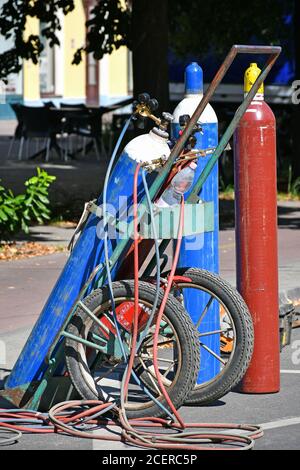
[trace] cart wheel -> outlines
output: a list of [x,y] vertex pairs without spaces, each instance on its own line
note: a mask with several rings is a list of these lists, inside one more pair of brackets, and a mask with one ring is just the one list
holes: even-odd
[[[125,368],[122,352],[118,341],[113,320],[110,297],[108,287],[94,290],[82,303],[98,318],[97,322],[79,305],[67,329],[69,333],[89,342],[88,346],[68,337],[65,340],[66,363],[69,374],[75,388],[84,399],[120,399],[120,387]],[[199,351],[197,333],[189,317],[181,305],[173,297],[169,296],[161,323],[159,341],[158,362],[162,380],[176,408],[180,407],[194,388],[199,369]],[[153,338],[155,327],[154,324],[146,334],[135,360],[134,367],[135,372],[143,385],[150,383],[151,393],[166,407],[166,402],[158,387],[153,364]],[[126,316],[127,306],[133,305],[134,295],[134,281],[113,282],[113,291],[124,349],[128,352],[130,346],[132,325]],[[128,418],[152,416],[162,416],[166,413],[137,385],[132,377],[130,381],[128,397],[125,405]],[[140,335],[151,311],[155,296],[155,287],[145,282],[139,282],[139,324],[143,323],[139,330]],[[159,305],[164,294],[161,290],[159,301]]]
[[[254,338],[253,323],[247,306],[237,290],[219,276],[205,270],[194,268],[181,268],[176,271],[176,275],[188,278],[192,281],[176,280],[176,287],[171,292],[184,307],[184,297],[183,292],[187,289],[196,289],[202,292],[205,307],[203,312],[199,312],[196,327],[198,331],[198,340],[200,340],[200,355],[204,350],[209,354],[213,354],[215,358],[220,364],[220,371],[212,379],[201,384],[197,384],[186,401],[186,404],[195,404],[206,405],[222,397],[235,387],[242,379],[248,367],[253,352]],[[201,332],[201,323],[213,305],[219,304],[220,320],[220,330]],[[220,350],[218,354],[207,346],[205,339],[214,335],[218,335],[220,342]]]

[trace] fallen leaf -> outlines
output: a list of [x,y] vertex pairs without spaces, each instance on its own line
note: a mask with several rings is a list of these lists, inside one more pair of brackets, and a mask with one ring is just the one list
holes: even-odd
[[23,242],[19,243],[16,242],[12,243],[8,243],[0,245],[0,261],[6,261],[22,259],[30,258],[38,256],[43,256],[66,251],[66,248],[61,246],[43,244],[35,242]]

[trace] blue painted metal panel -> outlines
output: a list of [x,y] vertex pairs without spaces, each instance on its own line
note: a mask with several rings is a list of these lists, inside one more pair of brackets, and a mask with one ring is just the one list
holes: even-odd
[[[200,234],[194,237],[183,237],[178,266],[183,267],[195,267],[218,273],[219,269],[218,235],[219,227],[218,192],[218,165],[216,164],[204,185],[199,196],[205,202],[214,201],[214,231]],[[185,307],[189,313],[194,323],[196,323],[209,300],[209,296],[194,289],[189,289],[184,297]],[[200,369],[197,381],[198,385],[211,379],[220,371],[220,362],[202,347]],[[218,123],[202,123],[203,135],[200,133],[196,134],[197,139],[197,143],[196,147],[202,149],[216,147],[218,142]],[[199,330],[202,333],[210,331],[218,330],[220,326],[220,315],[218,303],[214,301],[211,305],[208,312],[201,323]],[[219,354],[220,350],[219,334],[204,337],[200,340],[205,344],[213,351]],[[198,179],[210,156],[199,158],[194,181]],[[173,135],[178,135],[180,128],[178,124],[174,124],[173,131]],[[185,196],[187,199],[192,189]]]

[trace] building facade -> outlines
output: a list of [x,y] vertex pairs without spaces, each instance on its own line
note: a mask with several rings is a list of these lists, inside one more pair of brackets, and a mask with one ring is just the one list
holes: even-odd
[[[132,94],[131,56],[127,48],[123,47],[109,55],[104,56],[101,61],[96,61],[90,54],[78,65],[71,64],[76,50],[85,44],[86,29],[85,24],[94,0],[74,0],[75,9],[66,16],[62,15],[60,19],[62,28],[58,33],[60,45],[50,48],[46,43],[37,66],[30,61],[24,61],[22,71],[17,75],[8,76],[8,82],[6,86],[2,84],[0,90],[0,119],[14,119],[14,114],[9,106],[10,102],[21,102],[27,105],[38,106],[48,101],[58,104],[62,102],[71,104],[78,103],[83,103],[106,106],[126,98]],[[24,35],[39,34],[44,25],[35,18],[28,18]],[[11,47],[10,42],[0,37],[0,52],[7,50]],[[0,7],[5,2],[0,0]]]

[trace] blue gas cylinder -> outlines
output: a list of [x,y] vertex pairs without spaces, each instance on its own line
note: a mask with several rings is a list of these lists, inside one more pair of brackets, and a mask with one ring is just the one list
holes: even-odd
[[[219,272],[218,234],[219,228],[218,191],[218,164],[216,163],[211,173],[207,179],[199,195],[203,202],[214,201],[214,231],[201,234],[194,237],[183,237],[178,266],[183,267],[195,267],[205,269],[215,273]],[[174,119],[172,127],[172,136],[178,138],[180,129],[179,120],[181,115],[192,115],[203,96],[203,70],[195,61],[185,68],[185,97],[174,110]],[[195,134],[197,140],[196,149],[205,149],[217,147],[218,141],[218,121],[215,112],[209,103],[199,119],[203,131]],[[196,324],[208,301],[207,295],[193,289],[188,289],[185,294],[185,307]],[[220,370],[220,363],[214,356],[201,346],[201,363],[197,383],[200,384],[212,379]],[[220,315],[218,303],[213,301],[199,328],[200,333],[218,330],[220,326]],[[219,355],[220,349],[220,341],[219,334],[202,336],[201,341],[210,349]],[[195,174],[194,183],[196,182],[206,164],[211,156],[199,157]],[[192,189],[184,195],[186,199],[189,195]]]
[[[23,385],[42,378],[47,365],[45,359],[49,350],[62,327],[79,294],[95,267],[105,261],[103,235],[103,220],[93,213],[89,217],[84,228],[71,253],[56,284],[53,289],[4,387],[11,388]],[[138,162],[149,161],[163,156],[168,157],[170,153],[168,142],[168,134],[162,135],[159,129],[155,128],[148,133],[137,137],[128,143],[115,165],[110,177],[107,193],[108,197],[107,204],[107,212],[117,218],[132,217],[130,209],[133,203],[132,198],[134,173]],[[109,232],[109,248],[110,254],[119,242],[121,235],[110,227]],[[139,201],[144,195],[142,179],[140,174],[138,182],[138,189]],[[153,173],[146,176],[150,185],[154,177]],[[102,194],[97,200],[97,204],[100,208],[102,204]],[[118,265],[112,271],[112,277],[114,280]],[[128,249],[132,241],[131,237],[128,241]]]

